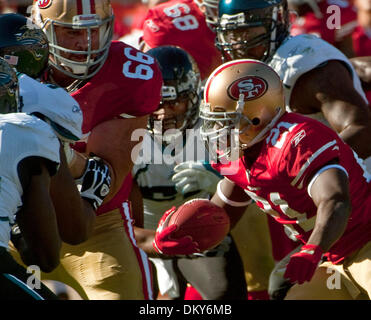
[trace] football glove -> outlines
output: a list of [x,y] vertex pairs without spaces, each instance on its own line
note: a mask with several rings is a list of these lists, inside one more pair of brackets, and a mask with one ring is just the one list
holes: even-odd
[[215,192],[217,184],[221,178],[218,172],[213,170],[212,168],[200,162],[186,161],[175,166],[174,170],[175,174],[172,176],[172,180],[175,184],[175,187],[178,192],[184,195],[191,192],[202,191],[206,191],[211,194]]
[[298,282],[296,283],[300,284],[311,280],[318,265],[322,257],[322,250],[319,246],[311,244],[306,244],[301,247],[300,251],[296,253],[291,256],[289,262],[286,267],[286,271],[284,275],[285,278],[290,280],[293,283]]
[[110,190],[111,183],[111,179],[108,166],[98,157],[88,158],[88,162],[84,173],[81,178],[76,179],[75,181],[77,185],[80,192],[81,197],[87,200],[92,205],[95,210],[101,205],[105,198],[108,194]]
[[175,206],[170,209],[166,211],[160,220],[158,226],[156,230],[155,238],[152,243],[155,251],[161,254],[168,255],[185,255],[192,254],[199,251],[198,244],[192,241],[192,237],[187,236],[180,238],[173,238],[172,236],[176,231],[178,227],[174,224],[170,226],[168,226],[169,221],[171,217],[177,210]]

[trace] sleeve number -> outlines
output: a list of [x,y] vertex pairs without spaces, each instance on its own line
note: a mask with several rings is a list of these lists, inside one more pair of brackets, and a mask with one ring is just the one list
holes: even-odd
[[[124,63],[122,72],[126,77],[131,78],[137,79],[148,80],[153,77],[153,69],[149,66],[154,63],[154,58],[149,55],[143,53],[139,51],[136,51],[134,56],[131,52],[132,48],[128,47],[124,49],[124,54],[129,60]],[[135,68],[131,67],[134,61],[138,63]],[[135,69],[132,71],[129,69]]]
[[[199,27],[199,23],[194,15],[188,14],[190,10],[189,6],[183,3],[179,3],[172,6],[164,9],[164,13],[169,17],[173,18],[172,22],[176,28],[182,31],[184,31],[196,29]],[[186,15],[182,16],[182,14],[183,13]]]
[[[306,232],[311,230],[314,228],[315,220],[315,216],[308,219],[306,213],[301,213],[289,207],[287,201],[281,198],[278,192],[272,192],[269,196],[271,203],[280,208],[281,212],[289,218],[296,219],[296,223]],[[260,207],[261,207],[263,211],[275,218],[280,217],[279,213],[273,209],[269,201],[257,195],[253,192],[246,190],[245,191],[255,202],[260,203]],[[294,228],[289,224],[285,225],[294,232]]]

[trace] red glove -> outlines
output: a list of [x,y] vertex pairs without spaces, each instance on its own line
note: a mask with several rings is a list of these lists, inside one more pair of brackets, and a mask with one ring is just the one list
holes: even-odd
[[167,255],[187,255],[199,252],[198,245],[197,243],[192,241],[192,236],[187,236],[180,238],[176,238],[172,237],[178,226],[174,224],[168,227],[168,223],[173,213],[176,212],[176,207],[172,207],[172,208],[166,211],[159,222],[156,232],[155,238],[152,244],[156,252]]
[[296,282],[300,284],[304,283],[306,281],[310,281],[313,276],[316,269],[321,259],[322,255],[322,250],[319,246],[311,244],[303,245],[299,252],[292,255],[288,264],[286,267],[286,271],[284,275],[285,278],[289,279],[292,283]]

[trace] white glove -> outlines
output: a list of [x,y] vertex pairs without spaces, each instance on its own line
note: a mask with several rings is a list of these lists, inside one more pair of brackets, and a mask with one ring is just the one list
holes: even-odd
[[186,161],[175,166],[174,170],[175,174],[172,176],[172,180],[175,184],[175,187],[178,192],[183,194],[183,195],[191,192],[202,191],[206,191],[212,194],[215,192],[217,184],[222,177],[219,176],[217,171],[214,171],[210,166],[210,169],[205,166],[200,162]]

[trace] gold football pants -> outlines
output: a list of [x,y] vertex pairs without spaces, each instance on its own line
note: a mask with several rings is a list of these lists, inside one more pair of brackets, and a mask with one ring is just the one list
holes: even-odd
[[[98,300],[130,300],[153,299],[152,292],[152,277],[151,268],[146,254],[136,246],[132,223],[132,219],[128,202],[124,202],[122,208],[111,211],[98,216],[92,236],[86,241],[78,245],[70,245],[63,243],[61,250],[61,263],[52,273],[42,273],[41,278],[47,280],[56,280],[71,286],[83,299]],[[12,254],[19,263],[20,257],[13,247]]]

